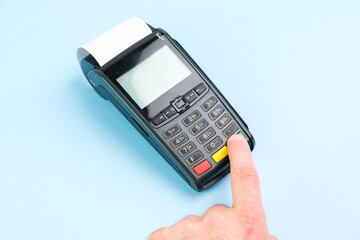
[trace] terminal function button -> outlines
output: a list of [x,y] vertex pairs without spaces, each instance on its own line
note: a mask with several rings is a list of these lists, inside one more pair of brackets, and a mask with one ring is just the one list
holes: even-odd
[[200,94],[203,93],[206,89],[206,87],[204,83],[202,83],[198,85],[193,89],[198,95],[202,95]]
[[224,107],[220,105],[216,106],[209,114],[209,117],[213,120],[214,120],[221,115],[222,112],[224,112]]
[[190,127],[190,132],[194,135],[196,135],[198,133],[207,126],[208,126],[208,122],[204,119],[203,119],[195,125],[191,128]]
[[176,111],[171,105],[167,107],[163,110],[163,111],[165,115],[169,118],[173,116],[175,113],[176,115]]
[[207,129],[207,130],[197,137],[198,142],[202,144],[203,143],[210,139],[211,137],[215,135],[215,131],[214,129],[210,127],[210,128]]
[[196,152],[186,159],[186,162],[190,165],[194,164],[195,163],[203,158],[203,154],[199,151],[196,151]]
[[191,152],[195,149],[196,149],[196,147],[194,143],[193,142],[189,142],[189,143],[179,149],[178,148],[178,153],[182,156],[184,156]]
[[154,125],[158,125],[166,120],[165,119],[165,118],[163,114],[161,113],[157,114],[155,117],[154,116],[151,120]]
[[217,102],[217,99],[213,96],[209,98],[201,105],[202,109],[206,112]]
[[185,103],[182,99],[178,101],[175,103],[175,104],[177,108],[182,108],[185,104]]
[[194,101],[197,97],[195,93],[191,90],[192,91],[190,91],[184,95],[184,99],[186,99],[186,101],[190,103]]
[[196,110],[197,111],[192,112],[192,113],[182,120],[182,121],[185,126],[189,126],[190,125],[194,122],[201,117],[201,116],[200,112]]
[[195,167],[193,169],[197,175],[201,175],[202,174],[211,168],[211,163],[210,165],[209,161],[206,160],[204,161],[203,162],[199,164]]
[[222,129],[231,119],[230,115],[226,113],[227,114],[225,114],[216,122],[216,126],[220,129]]
[[179,125],[176,124],[165,131],[163,132],[163,136],[167,139],[171,137],[181,131],[181,127],[180,129]]
[[216,148],[221,145],[223,141],[222,141],[220,137],[217,137],[215,138],[209,143],[204,147],[207,152],[211,152]]
[[183,133],[174,139],[170,141],[170,142],[173,147],[177,147],[184,143],[185,142],[189,139],[187,135],[184,133]]
[[243,136],[244,138],[245,136],[241,131],[236,134],[238,134]]
[[183,97],[184,96],[180,96],[176,98],[172,101],[171,100],[171,105],[175,108],[177,112],[181,113],[185,111],[190,105],[189,104]]
[[236,124],[235,123],[231,123],[233,124],[229,124],[231,125],[229,126],[223,131],[223,135],[227,138],[228,138],[235,133],[235,132],[238,128]]
[[218,163],[219,162],[227,156],[228,154],[227,146],[224,146],[215,153],[212,156],[213,160]]

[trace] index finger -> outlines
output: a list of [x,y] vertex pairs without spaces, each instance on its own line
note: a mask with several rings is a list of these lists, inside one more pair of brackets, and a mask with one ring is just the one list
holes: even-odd
[[232,189],[233,201],[233,208],[246,209],[250,209],[262,205],[261,202],[260,185],[258,176],[256,168],[252,159],[251,151],[248,144],[246,140],[243,136],[236,134],[229,138],[227,145],[230,162],[231,185]]

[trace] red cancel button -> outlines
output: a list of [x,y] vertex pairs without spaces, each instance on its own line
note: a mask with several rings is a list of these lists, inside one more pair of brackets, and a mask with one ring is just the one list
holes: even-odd
[[207,170],[211,168],[211,163],[210,165],[209,161],[206,160],[204,161],[203,162],[199,164],[195,167],[192,169],[198,174],[196,175],[200,175],[207,171]]

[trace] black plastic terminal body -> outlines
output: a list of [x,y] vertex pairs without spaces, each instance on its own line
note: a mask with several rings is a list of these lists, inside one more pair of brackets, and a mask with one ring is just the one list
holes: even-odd
[[[164,140],[162,133],[161,126],[155,126],[153,122],[143,114],[132,100],[115,84],[113,79],[110,79],[108,74],[105,74],[107,70],[113,66],[130,53],[144,44],[156,34],[160,33],[166,37],[178,52],[188,63],[201,78],[208,88],[203,94],[210,92],[225,106],[227,110],[233,117],[248,141],[251,151],[255,145],[255,141],[246,124],[229,103],[213,83],[184,49],[181,45],[162,29],[156,29],[151,27],[154,33],[133,45],[101,67],[91,55],[87,56],[80,61],[80,64],[83,72],[90,84],[99,95],[105,99],[110,101],[126,118],[135,128],[159,153],[176,171],[194,190],[201,191],[208,188],[228,174],[230,170],[230,164],[227,156],[210,171],[205,173],[201,176],[197,176],[190,169],[183,160],[179,158]],[[179,125],[183,124],[178,116],[185,116],[189,113],[185,111],[193,104],[186,99],[183,106],[175,104],[183,100],[183,96],[171,102],[171,106],[177,111],[173,112],[168,112],[164,110],[163,114],[166,119],[170,121],[177,118]],[[196,94],[196,88],[194,90],[194,94]],[[169,110],[173,111],[169,106]],[[200,88],[199,91],[204,91]]]

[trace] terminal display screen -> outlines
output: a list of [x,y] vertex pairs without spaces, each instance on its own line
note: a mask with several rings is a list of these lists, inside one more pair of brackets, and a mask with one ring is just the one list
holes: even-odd
[[187,67],[166,44],[143,61],[139,63],[116,79],[116,80],[124,89],[141,109],[143,109],[152,102],[167,91],[186,78],[191,75],[191,71]]

